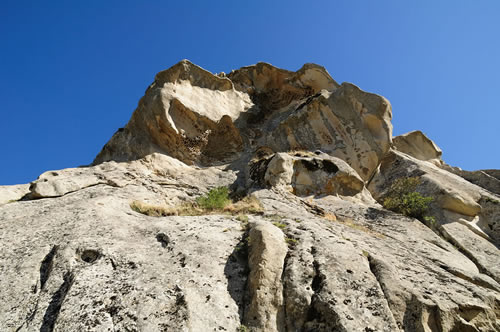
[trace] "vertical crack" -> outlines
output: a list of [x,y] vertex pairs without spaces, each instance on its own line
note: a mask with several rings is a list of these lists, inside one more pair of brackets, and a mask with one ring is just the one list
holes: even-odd
[[442,238],[446,241],[453,245],[456,249],[470,260],[477,268],[479,272],[490,277],[496,281],[500,283],[500,279],[496,276],[488,271],[474,256],[471,252],[466,249],[462,244],[457,241],[442,227],[440,227],[439,231]]
[[347,332],[346,328],[342,325],[339,314],[334,307],[336,303],[334,299],[323,298],[321,293],[325,285],[326,275],[321,270],[321,265],[316,257],[317,249],[314,247],[311,248],[311,253],[313,257],[313,265],[314,275],[311,282],[311,288],[314,292],[311,297],[311,301],[304,324],[304,331],[332,331]]
[[[314,258],[313,265],[314,271],[314,275],[311,284],[311,288],[314,292],[311,298],[311,304],[308,311],[307,316],[307,321],[313,321],[320,318],[321,314],[316,308],[316,302],[320,301],[320,297],[319,293],[320,293],[323,287],[323,283],[326,278],[324,274],[321,273],[320,269],[320,265],[318,261]],[[316,252],[316,248],[312,246],[311,251],[313,257]]]
[[289,250],[286,255],[284,260],[282,273],[281,277],[282,289],[282,296],[283,302],[281,307],[278,312],[278,329],[280,332],[284,332],[288,331],[287,324],[287,288],[287,283],[285,279],[285,275],[288,264],[288,261],[290,257],[290,250]]
[[231,253],[228,258],[225,265],[224,272],[225,276],[228,281],[227,290],[238,307],[238,313],[241,325],[242,325],[246,307],[248,304],[247,284],[249,272],[248,259],[248,242],[249,230],[246,229],[240,240]]
[[42,291],[52,271],[54,258],[59,248],[59,246],[58,245],[54,245],[51,249],[49,253],[45,256],[41,263],[40,268],[40,291]]
[[369,264],[370,273],[371,272],[375,278],[384,296],[385,301],[387,302],[387,306],[391,315],[393,320],[398,324],[399,328],[401,328],[400,323],[395,319],[395,315],[391,307],[389,299],[390,297],[385,286],[385,284],[381,276],[381,269],[383,268],[382,263],[367,252],[363,251],[364,256],[366,256]]
[[73,284],[75,277],[73,272],[67,271],[63,276],[63,282],[57,291],[53,295],[51,300],[47,308],[44,316],[42,325],[39,332],[51,332],[54,330],[55,324],[60,312],[62,305],[67,294],[70,290]]
[[51,249],[43,259],[40,264],[39,275],[40,288],[38,290],[38,281],[31,291],[35,294],[39,291],[40,292],[37,297],[34,305],[32,309],[27,312],[25,320],[22,325],[17,328],[16,332],[21,330],[24,325],[28,326],[33,320],[38,310],[40,300],[40,296],[41,292],[45,289],[45,285],[51,274],[53,267],[54,263],[54,259],[60,246],[54,244]]

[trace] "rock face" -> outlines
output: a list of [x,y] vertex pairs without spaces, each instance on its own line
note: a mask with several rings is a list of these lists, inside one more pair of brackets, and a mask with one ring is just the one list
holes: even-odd
[[[29,185],[0,186],[0,320],[1,331],[457,331],[500,331],[500,197],[495,189],[498,171],[484,171],[479,180],[443,163],[438,146],[419,131],[392,138],[391,107],[385,98],[363,91],[349,83],[337,84],[323,67],[308,63],[295,73],[262,63],[215,76],[186,60],[157,75],[126,126],[116,132],[90,166],[46,172]],[[236,198],[246,195],[259,202],[263,210],[239,214],[207,212],[199,215],[152,217],[132,209],[134,200],[165,208],[181,207],[219,186],[230,187]],[[433,199],[427,214],[435,219],[431,224],[386,210],[380,205],[394,180],[409,177],[420,178],[416,191]]]
[[233,161],[243,153],[262,147],[268,147],[275,152],[291,151],[296,149],[313,151],[318,149],[347,161],[360,175],[364,180],[368,179],[391,144],[392,131],[390,103],[383,97],[367,93],[348,83],[339,86],[322,67],[308,63],[295,73],[279,69],[263,63],[233,71],[226,77],[216,76],[185,60],[171,68],[158,74],[142,99],[127,126],[116,133],[95,159],[95,164],[110,160],[123,161],[138,159],[155,152],[167,154],[188,164],[200,164],[206,166]]

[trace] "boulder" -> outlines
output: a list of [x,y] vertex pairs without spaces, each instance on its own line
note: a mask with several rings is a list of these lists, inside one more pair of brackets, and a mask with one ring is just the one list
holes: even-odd
[[399,151],[409,155],[417,159],[425,161],[429,161],[438,166],[442,164],[441,155],[442,157],[442,150],[431,140],[422,132],[417,130],[401,135],[394,137],[393,140],[394,147]]
[[315,153],[301,152],[298,151],[293,153],[277,153],[271,156],[255,162],[251,176],[252,180],[266,186],[281,188],[300,196],[319,195],[331,195],[354,196],[362,192],[364,188],[364,182],[360,177],[347,163],[342,160],[320,152]]

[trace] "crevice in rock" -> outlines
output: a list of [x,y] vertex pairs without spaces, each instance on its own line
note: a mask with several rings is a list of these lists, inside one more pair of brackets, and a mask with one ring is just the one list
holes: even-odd
[[[434,242],[424,238],[424,242],[425,240],[426,242],[436,246],[437,247],[448,252],[449,252],[451,251],[447,248],[436,242]],[[435,233],[439,235],[438,232],[435,232]],[[439,237],[442,238],[442,236]]]
[[117,268],[117,266],[114,260],[112,259],[114,258],[109,258],[109,260],[112,266],[113,270],[116,270]]
[[224,272],[226,278],[228,282],[227,286],[227,290],[238,307],[238,312],[240,323],[243,323],[246,308],[248,304],[248,294],[247,285],[249,273],[248,257],[249,253],[248,247],[249,229],[246,229],[242,235],[240,240],[237,244],[228,258],[225,265]]
[[302,203],[308,211],[309,212],[315,215],[321,216],[325,216],[327,213],[324,209],[317,205],[306,201],[307,200],[301,199],[299,199],[300,203]]
[[347,332],[347,331],[340,321],[340,317],[333,307],[335,304],[335,298],[328,301],[322,298],[321,292],[323,288],[326,277],[321,271],[321,265],[316,257],[317,248],[313,246],[311,249],[311,253],[313,257],[313,264],[314,274],[310,286],[314,293],[311,298],[311,301],[304,324],[303,331],[332,331]]
[[486,280],[479,278],[475,278],[467,275],[458,270],[455,269],[449,266],[442,264],[437,265],[443,270],[453,275],[454,276],[481,287],[489,289],[495,291],[499,292],[500,291],[499,287],[497,287]]
[[278,331],[283,332],[288,332],[287,323],[287,309],[286,311],[287,305],[287,283],[285,279],[285,275],[289,260],[291,252],[290,253],[290,246],[284,260],[282,273],[281,277],[282,289],[282,296],[283,302],[281,307],[278,312],[278,316],[277,323]]
[[315,294],[319,293],[321,290],[323,285],[322,284],[326,277],[320,272],[320,265],[317,260],[313,261],[314,272],[314,276],[311,285],[311,287]]
[[300,110],[311,103],[314,99],[320,96],[321,96],[321,92],[319,92],[313,95],[308,97],[305,101],[306,102],[301,103],[295,110],[295,112],[296,112]]
[[116,298],[117,300],[116,296],[111,296],[110,301],[111,299],[111,303],[104,308],[106,309],[104,309],[109,315],[110,316],[113,327],[113,331],[115,331],[116,319],[116,317],[118,313],[121,308],[120,307],[117,303]]
[[89,188],[100,185],[104,185],[109,186],[115,188],[124,188],[130,184],[127,184],[123,186],[119,186],[115,183],[103,182],[98,182],[78,189],[73,191],[69,191],[61,195],[55,196],[34,196],[32,191],[31,191],[18,200],[21,201],[27,201],[45,199],[58,198],[63,197],[69,194],[70,194]]
[[392,308],[391,307],[388,294],[387,295],[387,290],[381,277],[381,273],[380,269],[382,269],[383,268],[375,258],[367,252],[363,252],[367,258],[369,265],[370,272],[372,273],[376,280],[384,296],[385,301],[387,302],[387,306],[391,315],[393,320],[399,325],[399,324],[395,318],[395,316]]
[[451,244],[461,253],[465,256],[473,263],[474,263],[480,273],[484,274],[492,278],[496,281],[499,282],[498,277],[488,271],[474,256],[474,255],[465,248],[445,231],[443,227],[440,227],[439,232],[441,237],[445,240]]
[[411,298],[407,301],[403,319],[403,331],[421,331],[442,332],[443,328],[441,322],[441,315],[439,307],[435,304],[431,305],[423,302],[414,294],[412,294]]
[[44,315],[42,325],[40,328],[40,332],[51,332],[53,331],[58,317],[63,303],[66,296],[70,290],[73,284],[75,277],[73,272],[67,271],[63,276],[63,282],[57,291],[53,295]]
[[40,268],[40,291],[42,291],[52,271],[54,258],[57,253],[59,246],[58,245],[54,245],[49,252],[44,258],[41,263]]
[[[40,284],[39,293],[37,297],[34,305],[32,309],[27,312],[25,320],[22,325],[17,328],[16,332],[21,330],[24,325],[28,326],[33,320],[38,310],[40,300],[40,296],[41,292],[45,289],[45,285],[52,271],[55,257],[59,248],[59,245],[53,245],[51,249],[43,259],[40,265],[39,273],[40,275]],[[38,291],[38,281],[32,291],[35,295]]]

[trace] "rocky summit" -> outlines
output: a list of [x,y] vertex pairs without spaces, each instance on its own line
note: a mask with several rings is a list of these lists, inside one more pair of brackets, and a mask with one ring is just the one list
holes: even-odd
[[30,184],[0,187],[0,331],[8,331],[340,331],[500,331],[500,170],[467,171],[445,164],[439,147],[419,130],[393,138],[391,102],[381,96],[364,91],[350,83],[339,84],[320,65],[306,64],[295,73],[262,63],[215,75],[185,60],[157,74],[125,127],[118,129],[89,166],[45,172]]

